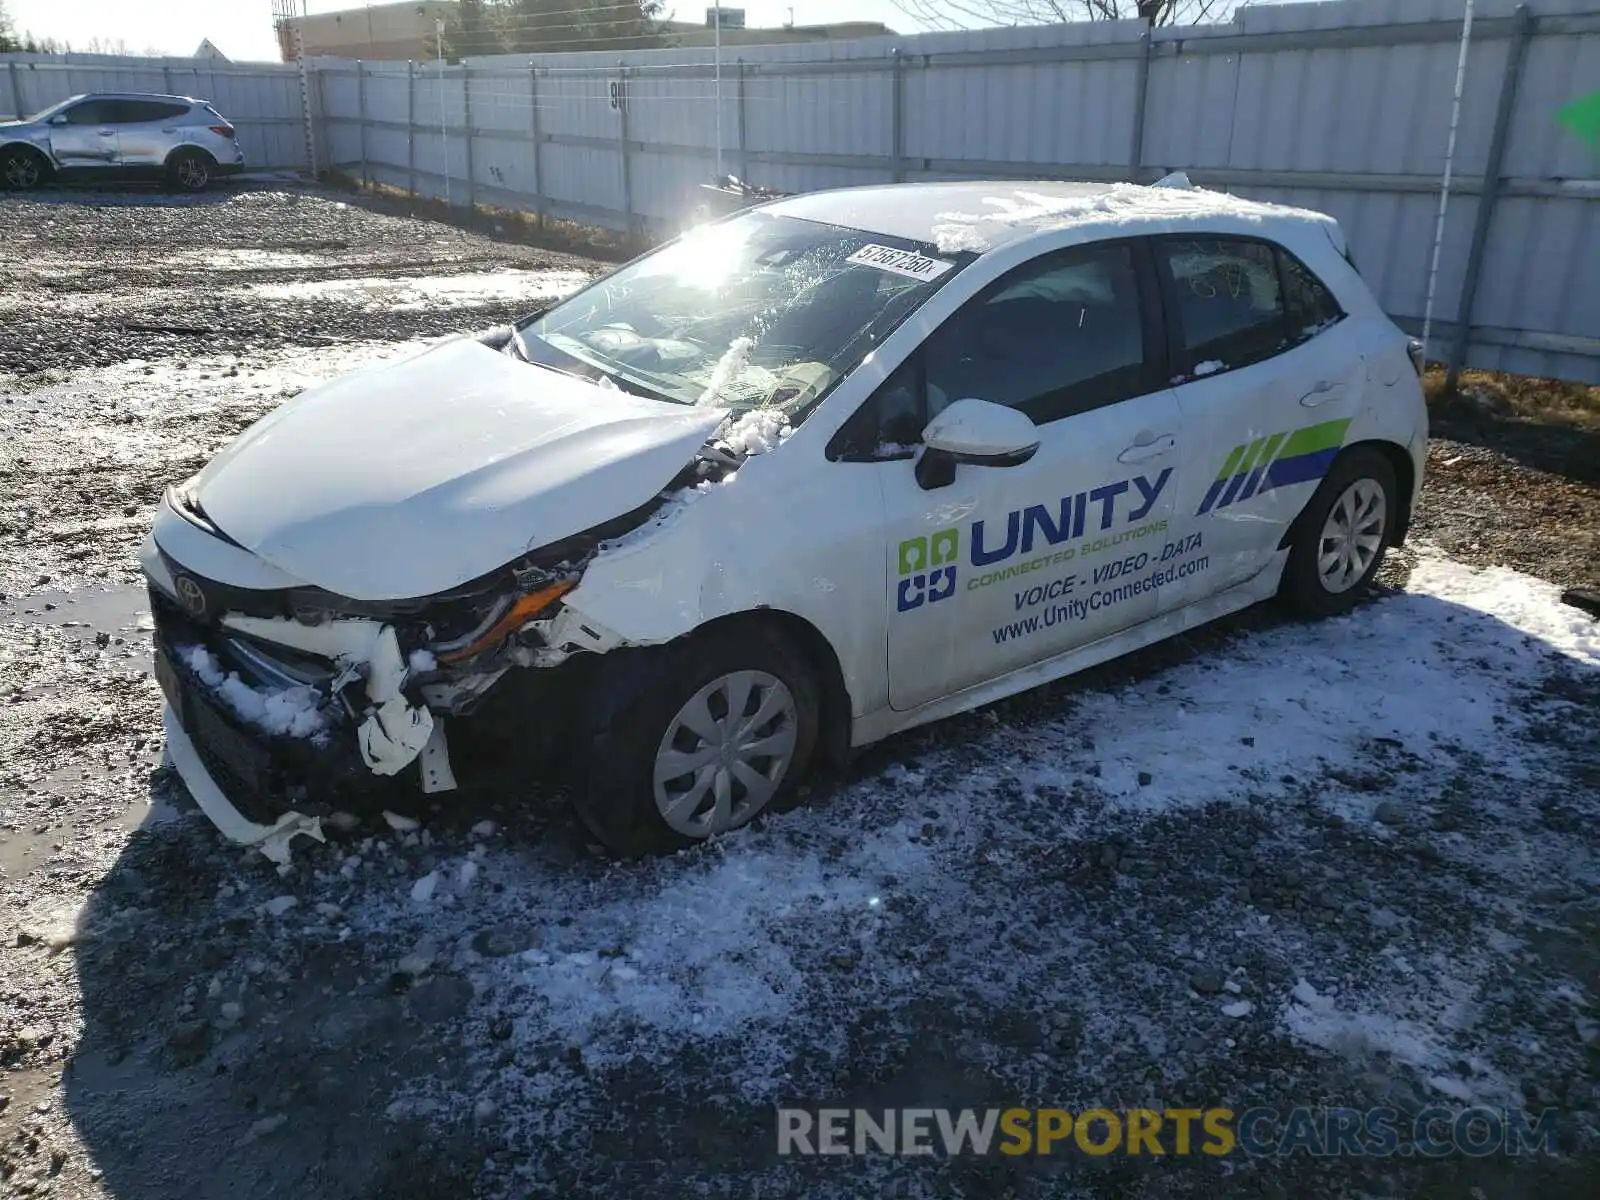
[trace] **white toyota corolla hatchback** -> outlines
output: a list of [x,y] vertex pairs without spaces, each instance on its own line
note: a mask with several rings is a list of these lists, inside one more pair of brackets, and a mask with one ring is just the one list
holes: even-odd
[[694,231],[497,335],[448,341],[407,359],[314,387],[258,422],[195,477],[167,492],[145,547],[171,761],[222,832],[281,859],[331,811],[569,768],[578,813],[601,841],[625,855],[681,846],[739,826],[789,801],[814,761],[1079,670],[1275,595],[1313,616],[1348,610],[1405,530],[1422,481],[1426,432],[1418,352],[1363,286],[1333,219],[1191,188],[972,182],[864,188],[786,198]]

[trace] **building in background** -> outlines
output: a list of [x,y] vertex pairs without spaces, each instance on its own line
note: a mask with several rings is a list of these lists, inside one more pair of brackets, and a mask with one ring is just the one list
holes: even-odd
[[[442,18],[449,26],[455,19],[457,6],[454,0],[405,0],[401,2],[293,17],[286,24],[300,29],[305,54],[309,57],[324,55],[372,61],[389,60],[403,61],[432,58],[436,51],[436,20]],[[283,61],[293,61],[293,38],[286,33],[279,38]]]
[[[721,10],[721,43],[726,46],[829,41],[893,35],[895,31],[881,23],[861,21],[806,25],[791,24],[780,27],[746,27],[745,9],[725,6]],[[662,21],[664,44],[696,47],[713,45],[716,39],[714,8],[707,8],[704,22]]]
[[203,59],[215,62],[227,63],[231,60],[208,39],[203,39],[191,57],[198,59]]
[[[443,18],[448,29],[456,26],[458,9],[455,0],[405,0],[398,2],[288,18],[286,26],[300,28],[307,57],[323,55],[370,61],[428,59],[435,55],[436,19]],[[724,7],[721,11],[723,45],[745,45],[810,42],[892,35],[894,31],[878,22],[852,22],[760,28],[745,26],[743,8]],[[708,8],[703,22],[665,20],[659,23],[661,46],[711,46],[715,40],[714,8]],[[279,42],[284,61],[293,61],[293,38],[286,29]],[[534,52],[536,48],[528,47],[519,52]]]

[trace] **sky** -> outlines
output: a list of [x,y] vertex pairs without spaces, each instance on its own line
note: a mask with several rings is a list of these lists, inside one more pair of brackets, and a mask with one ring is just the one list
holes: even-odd
[[[233,60],[277,60],[277,51],[271,25],[271,0],[43,0],[0,0],[11,16],[16,31],[71,41],[79,47],[93,36],[112,42],[122,38],[133,53],[191,54],[205,37]],[[793,4],[771,0],[744,0],[748,25],[781,25],[792,17],[798,24],[849,20],[876,20],[908,33],[916,27],[890,0],[794,0]],[[706,0],[667,0],[666,13],[680,19],[702,18]],[[360,7],[360,0],[311,0],[310,11],[319,12]]]

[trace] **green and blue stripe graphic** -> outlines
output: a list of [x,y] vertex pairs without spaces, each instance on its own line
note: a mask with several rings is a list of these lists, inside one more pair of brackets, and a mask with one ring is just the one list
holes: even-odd
[[1225,461],[1216,479],[1209,488],[1198,510],[1197,515],[1241,501],[1274,488],[1320,479],[1326,472],[1341,448],[1350,420],[1344,419],[1321,423],[1288,433],[1275,433],[1235,447]]

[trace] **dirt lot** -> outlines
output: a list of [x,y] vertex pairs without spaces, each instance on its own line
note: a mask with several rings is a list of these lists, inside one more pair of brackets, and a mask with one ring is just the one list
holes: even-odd
[[[443,806],[415,832],[368,819],[280,870],[219,840],[162,764],[159,712],[133,555],[161,491],[298,388],[451,332],[496,324],[596,265],[380,213],[316,192],[246,190],[192,202],[76,196],[0,202],[7,243],[0,281],[0,1195],[165,1198],[654,1195],[1380,1196],[1593,1197],[1600,1140],[1600,631],[1556,587],[1600,583],[1595,450],[1483,405],[1446,413],[1413,545],[1390,566],[1386,594],[1348,618],[1310,627],[1257,610],[1082,678],[891,741],[818,790],[810,807],[669,860],[617,867],[591,852],[556,796],[503,796]],[[1558,1111],[1558,1153],[1469,1159],[1288,1157],[794,1160],[774,1154],[774,1104],[838,1106],[1391,1107],[1405,1121],[1435,1104]]]

